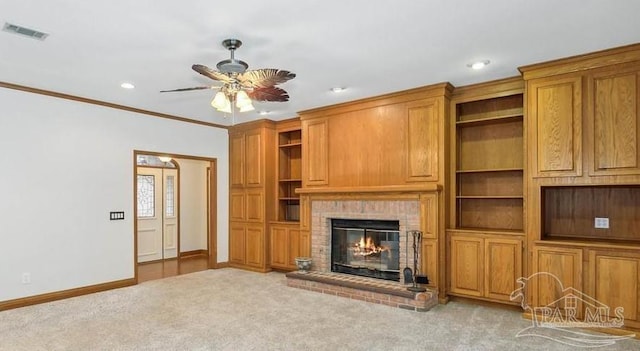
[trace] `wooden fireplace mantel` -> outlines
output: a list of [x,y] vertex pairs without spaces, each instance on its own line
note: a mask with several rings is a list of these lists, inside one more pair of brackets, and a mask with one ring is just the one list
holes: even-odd
[[306,188],[297,188],[294,193],[307,195],[330,194],[350,194],[365,193],[369,194],[374,193],[406,193],[429,192],[439,192],[442,190],[442,186],[438,184],[428,183],[423,183],[419,184],[382,186],[352,187],[328,187]]

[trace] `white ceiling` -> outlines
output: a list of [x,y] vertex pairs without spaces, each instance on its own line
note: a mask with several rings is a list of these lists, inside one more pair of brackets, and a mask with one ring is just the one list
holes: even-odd
[[[206,85],[216,83],[191,70],[191,64],[198,63],[214,68],[216,63],[230,56],[221,43],[226,37],[243,40],[243,46],[236,51],[236,58],[248,62],[250,69],[267,68],[285,69],[297,74],[296,78],[280,86],[290,94],[290,102],[256,103],[256,109],[272,111],[266,118],[278,120],[294,117],[298,111],[446,81],[459,86],[517,75],[519,66],[640,42],[640,0],[393,0],[321,0],[253,0],[231,1],[191,0],[120,0],[98,1],[58,0],[0,0],[0,26],[7,22],[50,33],[45,42],[0,31],[0,81],[60,92],[172,115],[226,125],[231,124],[231,118],[214,110],[209,104],[213,94],[211,90],[160,94],[160,90]],[[264,118],[254,111],[235,115],[235,123]],[[467,63],[489,59],[492,63],[480,72],[469,69]],[[125,80],[136,85],[134,91],[119,88]],[[333,86],[347,87],[343,93],[329,92]]]

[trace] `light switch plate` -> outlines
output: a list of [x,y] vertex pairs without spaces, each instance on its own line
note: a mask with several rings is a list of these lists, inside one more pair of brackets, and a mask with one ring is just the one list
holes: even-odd
[[609,218],[595,217],[594,223],[594,227],[598,229],[608,229],[609,227]]

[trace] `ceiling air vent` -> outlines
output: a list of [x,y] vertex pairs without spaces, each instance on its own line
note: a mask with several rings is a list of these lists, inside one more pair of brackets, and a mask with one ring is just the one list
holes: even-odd
[[3,31],[28,37],[40,40],[45,40],[49,34],[31,29],[13,24],[6,22],[3,27]]

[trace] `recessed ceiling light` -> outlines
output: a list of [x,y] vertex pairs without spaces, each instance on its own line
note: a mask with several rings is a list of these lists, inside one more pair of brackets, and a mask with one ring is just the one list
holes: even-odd
[[331,91],[335,93],[343,92],[346,88],[342,87],[334,87],[330,89],[332,90]]
[[120,85],[120,86],[125,89],[134,89],[135,87],[132,83],[126,82],[125,82]]
[[467,67],[469,67],[475,70],[478,70],[483,68],[489,64],[491,62],[488,60],[482,60],[484,61],[479,61],[467,64]]

